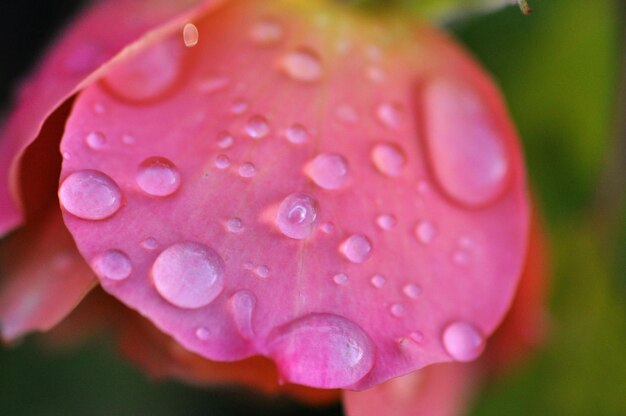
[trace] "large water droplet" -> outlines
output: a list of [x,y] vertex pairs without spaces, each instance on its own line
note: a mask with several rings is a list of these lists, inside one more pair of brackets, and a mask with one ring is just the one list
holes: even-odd
[[281,64],[281,66],[285,73],[293,79],[298,81],[307,82],[313,82],[318,80],[321,78],[323,69],[319,56],[314,52],[308,49],[300,49],[290,53],[283,57]]
[[96,131],[88,134],[85,139],[87,146],[94,150],[101,150],[106,147],[107,139],[105,135],[100,132]]
[[432,168],[444,192],[460,203],[473,206],[485,204],[500,194],[504,190],[509,169],[509,161],[502,135],[505,134],[495,119],[498,115],[492,113],[487,102],[477,95],[467,87],[445,79],[439,79],[429,84],[424,93],[425,104],[426,138]]
[[363,378],[373,367],[375,359],[375,348],[370,338],[357,324],[345,318],[330,314],[310,314],[280,327],[271,334],[269,343],[270,353],[279,368],[282,377],[293,383],[322,388],[339,388],[351,386]]
[[437,235],[437,229],[434,224],[429,221],[421,221],[417,226],[415,230],[415,234],[419,241],[425,244],[429,244],[433,242]]
[[294,193],[286,197],[281,203],[279,207],[276,219],[276,223],[283,234],[291,238],[298,239],[302,239],[306,238],[313,232],[317,215],[317,204],[314,198],[308,194],[298,193]]
[[104,278],[118,281],[126,279],[132,273],[132,263],[126,254],[118,250],[107,250],[96,257],[92,263],[94,269],[98,275]]
[[485,346],[485,341],[484,337],[479,330],[470,323],[459,321],[448,325],[444,330],[442,339],[444,347],[451,357],[458,361],[467,362],[476,359],[482,352]]
[[242,290],[235,293],[230,299],[230,303],[233,320],[239,332],[244,339],[249,340],[254,337],[254,332],[252,323],[253,315],[256,303],[256,297],[250,291]]
[[192,23],[186,23],[183,29],[183,39],[185,46],[189,47],[193,47],[198,43],[199,37],[199,33],[197,27]]
[[152,266],[151,273],[156,289],[163,298],[174,305],[183,308],[200,308],[212,302],[223,290],[225,266],[224,262],[220,255],[212,249],[201,244],[193,242],[184,242],[172,245],[160,253]]
[[361,234],[354,234],[347,238],[340,246],[341,253],[350,261],[354,263],[363,263],[371,256],[372,248],[370,240],[365,236]]
[[381,173],[390,176],[398,176],[402,171],[406,163],[406,158],[402,149],[395,144],[387,143],[382,143],[377,145],[372,149],[371,156],[372,162]]
[[339,189],[345,185],[349,178],[349,168],[347,160],[341,154],[331,153],[322,153],[312,160],[305,169],[307,174],[316,184],[322,188],[330,190]]
[[275,43],[280,40],[283,34],[283,28],[276,20],[265,19],[257,22],[251,26],[249,34],[252,41],[260,45],[270,45]]
[[250,118],[246,124],[245,129],[246,134],[250,137],[254,139],[259,139],[264,137],[268,134],[270,129],[269,124],[266,118],[260,115],[255,115]]
[[60,202],[64,209],[77,217],[89,220],[101,220],[109,217],[116,213],[120,208],[122,204],[122,195],[120,190],[116,183],[110,178],[101,172],[90,170],[83,170],[71,174],[61,183],[58,194]]
[[107,74],[105,83],[117,98],[130,101],[144,101],[158,98],[175,85],[181,75],[182,55],[182,46],[178,40],[171,39],[157,42],[140,50],[134,55],[114,66]]
[[136,177],[136,181],[141,190],[150,195],[162,197],[170,195],[176,191],[180,185],[180,175],[174,164],[170,161],[161,157],[153,157],[147,159],[140,164]]

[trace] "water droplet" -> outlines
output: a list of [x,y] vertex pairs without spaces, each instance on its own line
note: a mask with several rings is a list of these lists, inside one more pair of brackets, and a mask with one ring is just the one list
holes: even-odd
[[230,148],[233,144],[234,143],[234,139],[232,135],[230,133],[226,132],[220,132],[217,136],[217,146],[222,149],[226,149]]
[[193,242],[184,242],[172,245],[160,253],[152,266],[151,273],[156,289],[163,298],[174,305],[183,308],[200,308],[212,302],[223,290],[225,266],[224,262],[220,255],[212,249],[201,244]]
[[327,234],[330,234],[334,232],[335,228],[334,224],[330,223],[331,222],[327,222],[320,225],[320,227],[321,231]]
[[231,104],[231,108],[230,108],[232,113],[238,115],[242,114],[246,112],[249,106],[249,104],[243,99],[237,99]]
[[258,276],[262,278],[266,278],[269,277],[270,271],[269,267],[265,265],[260,265],[255,268],[255,272]]
[[182,55],[182,45],[173,39],[161,41],[138,50],[135,54],[120,62],[108,71],[104,83],[116,98],[133,102],[157,99],[168,92],[176,83],[181,75]]
[[361,234],[354,234],[347,238],[340,246],[341,253],[350,261],[354,263],[363,263],[371,256],[372,250],[372,246],[370,240],[365,236]]
[[230,299],[230,303],[233,320],[239,332],[244,339],[249,340],[254,339],[254,332],[252,322],[254,311],[256,304],[256,297],[250,291],[244,290],[240,290],[233,295]]
[[216,168],[222,170],[227,169],[231,164],[230,158],[226,155],[224,154],[220,154],[216,156],[215,161],[214,163]]
[[355,124],[358,120],[358,114],[356,110],[352,106],[344,104],[337,107],[335,113],[338,119],[345,123],[350,124]]
[[443,191],[455,201],[465,205],[476,206],[484,204],[497,197],[504,189],[510,168],[507,152],[502,137],[504,133],[497,121],[498,114],[493,114],[489,104],[466,86],[442,78],[434,81],[426,88],[424,98],[425,119],[427,127],[425,137],[433,171]]
[[409,338],[418,344],[422,344],[423,343],[425,338],[423,333],[419,331],[414,331],[409,334]]
[[313,82],[318,80],[321,78],[323,69],[320,59],[316,53],[308,49],[300,49],[287,54],[282,60],[281,65],[284,72],[294,80],[305,82]]
[[409,298],[413,299],[417,299],[421,293],[422,289],[417,285],[413,283],[411,283],[405,285],[402,290],[405,295]]
[[310,139],[310,134],[305,127],[299,124],[295,124],[286,130],[286,137],[288,141],[294,144],[300,144],[304,143]]
[[70,160],[71,158],[71,153],[66,151],[62,153],[62,156],[64,160]]
[[306,174],[319,186],[324,189],[331,190],[342,188],[347,182],[349,178],[349,168],[347,160],[341,154],[331,153],[322,153],[309,162],[305,169]]
[[106,113],[107,111],[106,106],[103,104],[99,102],[98,102],[93,105],[93,109],[96,114],[101,115]]
[[101,150],[106,147],[107,140],[105,135],[103,133],[95,131],[88,134],[85,139],[87,146],[94,150]]
[[252,262],[250,261],[245,261],[243,264],[244,271],[245,270],[252,270],[254,266]]
[[485,347],[485,341],[484,337],[478,329],[471,324],[463,321],[459,321],[451,324],[446,327],[443,333],[443,346],[451,357],[458,361],[465,362],[471,361],[475,359],[481,354]]
[[183,29],[183,40],[186,47],[191,47],[195,46],[198,42],[199,38],[199,33],[197,27],[192,23],[186,23]]
[[454,263],[458,265],[465,265],[468,263],[469,259],[469,254],[466,252],[462,250],[456,250],[453,254],[452,258]]
[[92,265],[98,275],[104,278],[118,281],[126,279],[132,273],[132,265],[130,260],[126,254],[118,250],[107,250],[95,258]]
[[264,137],[268,134],[270,129],[269,124],[266,118],[260,115],[253,115],[248,121],[245,127],[245,131],[248,136],[254,139],[260,139]]
[[299,193],[295,193],[287,196],[281,203],[279,207],[276,219],[276,224],[284,235],[294,239],[302,239],[306,238],[313,232],[317,213],[317,204],[314,198],[307,194]]
[[348,283],[348,279],[349,279],[347,275],[343,273],[339,273],[333,276],[333,280],[336,284],[341,285],[345,285]]
[[203,327],[199,327],[198,329],[197,327],[195,334],[198,339],[202,341],[206,341],[208,340],[210,336],[210,332],[207,328]]
[[419,241],[425,244],[429,244],[433,242],[437,235],[437,230],[433,223],[429,221],[421,221],[417,226],[415,230],[415,234]]
[[375,274],[377,275],[372,276],[371,280],[370,280],[373,286],[380,289],[384,287],[386,283],[386,279],[381,275],[379,274]]
[[229,232],[234,233],[238,233],[242,232],[244,228],[242,222],[240,218],[230,218],[226,223],[226,228]]
[[209,94],[217,92],[224,89],[229,85],[230,81],[227,77],[215,74],[210,74],[199,81],[197,85],[198,90],[202,93]]
[[385,126],[392,129],[396,129],[402,125],[403,121],[404,113],[404,109],[402,105],[398,103],[392,102],[383,102],[377,107],[376,112],[378,120]]
[[382,214],[377,217],[376,221],[378,226],[382,229],[387,231],[392,230],[397,224],[397,222],[396,217],[390,214]]
[[122,137],[122,141],[124,144],[131,145],[135,143],[136,142],[136,138],[133,136],[129,134],[123,134]]
[[150,250],[154,250],[158,248],[158,244],[157,240],[151,237],[149,237],[141,242],[141,244],[144,249]]
[[372,369],[375,359],[375,348],[370,338],[357,324],[345,318],[330,314],[310,314],[289,323],[272,332],[269,344],[270,354],[276,363],[283,378],[293,383],[322,388],[338,388],[347,387],[356,383],[364,377]]
[[392,304],[390,308],[390,313],[395,317],[401,317],[405,315],[406,314],[406,310],[403,304]]
[[257,22],[251,26],[249,35],[252,41],[260,45],[270,45],[275,43],[280,40],[283,35],[283,28],[276,20],[265,19]]
[[120,208],[122,204],[122,196],[121,191],[118,186],[111,178],[100,172],[91,170],[83,170],[71,174],[64,179],[59,189],[59,199],[61,204],[65,210],[79,218],[89,220],[101,220],[109,217],[116,213]]
[[377,144],[372,150],[371,155],[372,161],[376,168],[382,173],[389,176],[398,176],[402,171],[406,163],[406,158],[403,150],[394,144],[388,143]]
[[238,171],[240,176],[244,178],[250,178],[255,176],[257,172],[255,165],[249,162],[245,162],[247,163],[244,163],[240,166]]
[[140,164],[136,177],[136,181],[141,190],[152,196],[164,197],[172,194],[180,187],[180,175],[174,164],[170,161],[161,157],[150,157]]

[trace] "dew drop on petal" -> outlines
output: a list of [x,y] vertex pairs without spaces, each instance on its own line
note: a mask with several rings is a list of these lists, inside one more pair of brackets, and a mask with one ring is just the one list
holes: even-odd
[[89,220],[101,220],[109,217],[116,213],[120,208],[122,204],[122,194],[120,188],[111,178],[100,172],[92,170],[82,170],[71,174],[63,180],[58,193],[60,202],[65,210],[79,218]]
[[403,292],[408,298],[413,299],[417,299],[421,293],[421,289],[418,285],[411,283],[405,285],[402,290]]
[[231,105],[230,109],[233,114],[239,115],[245,113],[249,107],[249,104],[243,99],[236,99]]
[[226,155],[224,154],[220,154],[216,156],[215,161],[214,163],[216,168],[222,170],[227,169],[231,164],[230,158]]
[[198,42],[199,38],[199,33],[197,27],[192,23],[186,23],[183,29],[183,40],[186,47],[191,47],[195,46]]
[[405,315],[406,311],[404,305],[395,303],[397,304],[392,304],[390,308],[390,313],[395,317],[401,317]]
[[220,255],[212,249],[204,245],[193,242],[181,242],[173,245],[162,251],[152,265],[151,274],[156,290],[165,300],[174,305],[183,308],[199,308],[209,304],[223,291],[224,282],[225,264]]
[[376,222],[379,227],[384,230],[388,231],[393,229],[397,224],[397,220],[394,215],[388,214],[382,214],[377,217]]
[[344,273],[339,273],[333,276],[333,280],[336,284],[341,285],[346,285],[348,282],[348,276]]
[[249,34],[252,41],[260,45],[270,45],[279,41],[283,35],[283,28],[277,21],[269,19],[264,19],[255,23],[251,26]]
[[385,277],[379,274],[377,274],[373,276],[370,280],[373,286],[379,289],[384,287],[386,283],[386,281]]
[[255,268],[255,272],[257,275],[258,276],[262,278],[265,278],[269,277],[270,271],[269,267],[265,265],[260,265]]
[[149,195],[154,196],[162,197],[170,195],[176,191],[180,185],[180,175],[178,170],[172,162],[167,159],[160,157],[151,157],[141,163],[136,175],[136,182],[140,189]]
[[238,170],[240,176],[244,178],[250,178],[255,176],[257,172],[255,165],[249,162],[246,162],[241,165]]
[[266,118],[260,115],[253,115],[248,121],[245,126],[245,131],[247,135],[251,138],[256,139],[260,139],[264,137],[269,133],[270,129],[269,124]]
[[229,232],[234,233],[239,233],[243,231],[243,224],[240,218],[230,218],[226,223],[226,228]]
[[289,382],[322,388],[338,388],[347,387],[356,383],[364,377],[372,368],[375,360],[375,348],[369,336],[355,323],[345,318],[330,314],[309,314],[279,328],[271,334],[269,344],[270,353],[279,368],[280,375]]
[[87,146],[94,150],[100,150],[106,147],[107,142],[107,138],[103,133],[95,131],[88,134],[85,139]]
[[217,146],[222,149],[226,149],[230,148],[233,144],[234,143],[234,139],[232,135],[230,133],[226,132],[220,132],[217,136]]
[[313,232],[317,215],[317,203],[313,197],[307,194],[299,193],[295,193],[287,196],[281,203],[279,207],[276,219],[276,223],[281,232],[288,237],[295,239],[302,239],[306,238]]
[[404,114],[404,110],[401,104],[393,102],[383,102],[379,104],[376,110],[376,114],[379,121],[385,126],[391,129],[396,129],[402,125]]
[[202,341],[205,341],[209,339],[210,335],[210,333],[208,329],[204,327],[200,327],[196,329],[195,334],[198,339]]
[[306,166],[305,170],[310,179],[323,189],[332,190],[339,189],[345,185],[349,178],[349,168],[347,160],[341,154],[331,153],[322,153],[316,157]]
[[355,108],[347,104],[343,104],[336,108],[335,114],[339,120],[347,124],[355,124],[358,120],[359,116]]
[[107,279],[118,281],[126,279],[132,273],[132,263],[126,254],[118,250],[107,250],[96,257],[92,263],[92,265],[96,273],[100,276]]
[[158,248],[158,243],[156,239],[152,237],[149,237],[142,241],[141,244],[142,247],[147,250],[154,250]]
[[319,80],[322,76],[323,69],[319,56],[314,52],[308,49],[301,49],[291,52],[284,56],[281,62],[281,66],[283,70],[288,76],[297,81],[306,82],[313,82]]
[[437,235],[437,229],[432,222],[428,221],[421,221],[417,226],[415,230],[415,235],[419,241],[425,244],[429,244],[433,242]]
[[425,118],[427,127],[425,137],[433,172],[444,192],[454,200],[464,204],[474,206],[486,203],[500,194],[505,187],[510,164],[500,128],[496,124],[486,102],[467,87],[445,79],[438,79],[430,83],[425,90],[424,97]]
[[485,347],[485,341],[484,337],[478,329],[468,322],[459,321],[451,324],[446,327],[443,333],[442,341],[445,349],[451,357],[458,361],[465,362],[471,361],[477,358],[482,352]]
[[326,222],[320,225],[320,230],[325,233],[328,234],[330,234],[334,232],[335,228],[334,224],[329,222]]
[[305,127],[299,124],[294,124],[286,130],[285,135],[288,141],[294,144],[301,144],[307,142],[310,138],[310,134]]
[[340,251],[350,262],[357,263],[362,263],[369,259],[372,253],[372,246],[370,240],[365,236],[361,234],[354,234],[344,240],[340,246]]
[[382,173],[388,176],[398,176],[402,171],[406,163],[406,157],[402,149],[395,144],[387,143],[382,143],[377,145],[372,149],[371,156],[372,161],[376,168]]
[[230,306],[233,320],[242,338],[249,340],[254,337],[254,332],[252,322],[254,311],[256,304],[256,298],[254,294],[247,290],[240,290],[233,295],[230,299]]

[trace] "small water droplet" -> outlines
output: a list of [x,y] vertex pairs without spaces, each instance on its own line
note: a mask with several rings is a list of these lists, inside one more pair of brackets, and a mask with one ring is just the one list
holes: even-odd
[[98,102],[93,105],[93,109],[96,114],[100,115],[105,114],[107,110],[105,105],[102,103]]
[[209,304],[223,291],[225,266],[223,260],[217,252],[210,248],[201,244],[193,242],[184,242],[175,244],[162,251],[152,265],[151,274],[156,289],[163,298],[174,305],[183,308],[199,308]]
[[152,157],[143,161],[140,165],[136,175],[136,181],[141,190],[152,196],[164,197],[173,194],[180,186],[180,175],[177,169],[173,163],[167,159],[160,157]]
[[269,277],[270,271],[269,267],[265,265],[260,265],[255,268],[255,272],[258,276],[262,278],[266,278]]
[[348,279],[349,279],[347,275],[343,273],[339,273],[333,276],[333,280],[336,284],[341,285],[345,285],[348,283]]
[[389,176],[398,176],[402,171],[406,163],[406,158],[402,149],[395,144],[387,143],[377,144],[372,150],[371,155],[372,161],[376,168],[382,173]]
[[214,163],[216,168],[222,170],[227,169],[231,164],[230,158],[226,155],[224,154],[220,154],[216,156],[215,161]]
[[320,227],[321,231],[327,234],[330,234],[334,232],[335,228],[334,224],[333,224],[329,222],[326,222],[320,225]]
[[305,169],[307,176],[323,189],[332,190],[342,188],[347,182],[349,178],[349,168],[347,160],[341,154],[331,153],[322,153],[316,157],[309,163]]
[[392,102],[383,102],[377,107],[376,112],[378,120],[385,126],[392,129],[396,129],[402,125],[403,121],[404,113],[404,109],[402,105],[398,103]]
[[411,283],[405,285],[402,290],[403,292],[408,298],[413,299],[417,299],[421,293],[422,289],[417,285],[413,283]]
[[366,75],[369,80],[373,82],[379,83],[382,82],[386,79],[386,75],[383,69],[379,67],[375,66],[368,66],[366,69]]
[[276,224],[284,235],[294,239],[302,239],[306,238],[313,232],[317,214],[317,204],[314,198],[307,194],[299,193],[295,193],[287,196],[281,203],[279,207],[276,219]]
[[254,267],[253,263],[250,261],[245,261],[243,264],[244,271],[245,270],[252,270]]
[[423,333],[419,331],[414,331],[409,334],[409,338],[418,344],[422,344],[423,343],[425,338]]
[[227,221],[226,226],[227,230],[232,233],[238,233],[242,232],[244,228],[242,222],[240,218],[232,218]]
[[433,223],[429,221],[421,221],[417,226],[415,230],[415,234],[419,241],[425,244],[429,244],[433,242],[437,235],[437,230]]
[[390,313],[395,317],[401,317],[405,315],[406,311],[404,305],[395,303],[397,304],[392,304],[390,308]]
[[198,339],[202,341],[206,341],[208,340],[210,336],[210,332],[207,328],[203,327],[199,327],[198,329],[197,327],[195,334]]
[[154,250],[158,248],[158,244],[157,240],[151,237],[149,237],[141,242],[141,244],[144,249],[150,250]]
[[240,176],[244,178],[250,178],[255,176],[257,172],[255,165],[249,162],[245,162],[247,163],[244,163],[240,166],[238,171]]
[[133,136],[129,134],[123,134],[122,137],[122,142],[127,145],[132,145],[136,142],[136,138]]
[[198,42],[199,38],[199,33],[197,27],[192,23],[186,23],[183,29],[183,40],[186,47],[191,47],[195,46]]
[[88,134],[85,139],[87,146],[94,150],[101,150],[106,147],[107,139],[105,135],[100,132],[96,131]]
[[458,361],[464,362],[473,361],[481,354],[485,347],[485,341],[484,337],[478,329],[468,322],[459,321],[451,324],[446,327],[443,333],[442,341],[445,349],[451,357]]
[[199,81],[197,85],[198,90],[202,93],[209,94],[217,92],[224,89],[229,85],[230,81],[227,77],[220,75],[214,74],[210,74]]
[[270,45],[279,41],[283,35],[283,28],[277,21],[270,19],[265,19],[257,22],[251,26],[249,34],[252,41],[260,45]]
[[324,388],[341,388],[355,384],[369,373],[375,362],[375,348],[370,338],[357,324],[345,318],[330,314],[308,314],[273,331],[268,344],[271,356],[276,363],[283,378],[293,383]]
[[378,226],[382,229],[387,231],[392,230],[397,224],[397,222],[396,217],[390,214],[382,214],[377,217],[376,221]]
[[252,292],[245,290],[240,290],[233,295],[230,299],[230,303],[233,320],[240,334],[244,339],[249,340],[254,339],[254,332],[252,322],[254,311],[256,304],[256,298]]
[[453,253],[452,258],[454,263],[458,265],[465,265],[468,263],[469,259],[469,254],[465,251],[461,250],[457,250]]
[[71,174],[65,178],[60,186],[58,195],[61,204],[65,210],[79,218],[89,220],[101,220],[109,217],[116,213],[120,208],[122,204],[122,193],[118,186],[111,178],[100,172],[91,170],[82,170]]
[[321,61],[318,55],[314,52],[305,48],[291,52],[282,58],[281,67],[288,76],[295,80],[303,82],[313,82],[320,79],[323,71]]
[[375,274],[377,275],[372,276],[371,280],[370,280],[373,286],[380,289],[384,287],[386,283],[386,279],[381,275],[379,274]]
[[217,136],[217,146],[222,149],[226,149],[230,148],[233,144],[234,143],[234,139],[232,135],[230,133],[226,132],[219,132]]
[[62,155],[63,159],[66,160],[70,160],[71,158],[71,153],[69,152],[63,152]]
[[340,246],[340,252],[350,261],[354,263],[363,263],[372,255],[372,246],[370,240],[365,236],[361,234],[354,234],[347,238]]
[[358,114],[356,110],[352,106],[345,104],[338,106],[335,112],[336,115],[339,120],[347,124],[355,124],[358,120]]
[[118,281],[126,279],[132,273],[132,263],[126,254],[118,250],[107,250],[96,257],[93,262],[92,265],[97,274],[104,278]]
[[270,132],[269,124],[266,118],[260,115],[253,115],[248,121],[245,127],[245,131],[248,136],[254,139],[260,139],[266,136]]
[[240,115],[246,112],[249,106],[249,104],[243,99],[236,99],[231,105],[230,109],[233,114]]
[[294,124],[286,130],[285,134],[288,141],[294,144],[301,144],[307,142],[310,138],[310,134],[305,127],[300,124]]

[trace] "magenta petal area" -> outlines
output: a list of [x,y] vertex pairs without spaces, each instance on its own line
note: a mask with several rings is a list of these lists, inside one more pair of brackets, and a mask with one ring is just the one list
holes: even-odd
[[[189,350],[216,361],[232,361],[259,354],[274,360],[283,380],[320,388],[363,389],[437,362],[472,360],[479,356],[509,306],[517,284],[527,244],[528,210],[523,167],[516,137],[499,94],[485,74],[448,39],[428,28],[411,28],[396,39],[348,13],[340,6],[330,6],[326,20],[315,19],[314,6],[298,2],[238,1],[195,18],[198,43],[188,47],[183,40],[183,25],[152,39],[118,62],[99,82],[86,88],[77,98],[60,147],[64,155],[59,194],[65,220],[84,258],[93,266],[104,289],[146,317]],[[319,30],[319,24],[341,27],[342,31]]]

